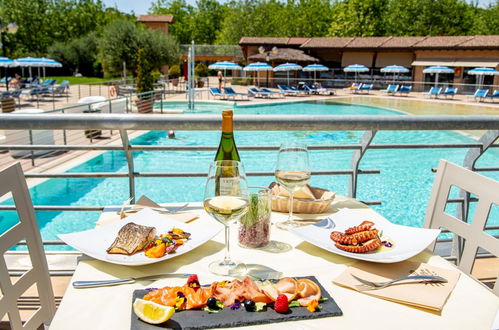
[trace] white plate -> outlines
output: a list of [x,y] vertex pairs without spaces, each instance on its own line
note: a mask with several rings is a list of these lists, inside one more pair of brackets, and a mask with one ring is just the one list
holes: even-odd
[[[120,221],[115,222],[105,226],[85,231],[58,235],[60,239],[69,245],[87,255],[100,260],[116,264],[135,266],[150,264],[173,258],[183,254],[192,250],[203,244],[215,236],[221,231],[223,227],[211,221],[208,225],[203,225],[199,219],[193,224],[184,223],[167,217],[149,209],[145,209]],[[176,253],[168,254],[161,258],[150,258],[145,256],[143,252],[139,252],[131,256],[116,254],[108,254],[106,251],[116,238],[118,232],[123,226],[129,222],[133,222],[140,225],[156,227],[157,235],[166,233],[174,227],[179,228],[187,232],[191,233],[190,239],[183,245],[177,248]],[[201,217],[207,216],[203,213]]]
[[[393,263],[402,261],[412,257],[422,251],[437,238],[440,232],[438,229],[428,229],[411,227],[394,224],[372,210],[366,209],[343,209],[330,217],[334,223],[335,228],[327,228],[328,220],[326,219],[313,225],[293,228],[289,230],[306,241],[321,248],[340,255],[356,259],[380,263]],[[389,239],[394,242],[394,247],[386,250],[361,254],[348,252],[338,249],[330,238],[331,231],[337,231],[344,232],[345,229],[358,225],[365,220],[373,222],[375,227],[382,233],[382,240]]]

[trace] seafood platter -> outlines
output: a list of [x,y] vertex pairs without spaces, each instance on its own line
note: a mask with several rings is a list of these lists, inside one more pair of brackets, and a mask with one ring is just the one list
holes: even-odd
[[381,263],[393,263],[403,261],[423,251],[441,232],[437,229],[429,229],[398,225],[392,223],[380,215],[368,209],[343,209],[328,218],[309,226],[297,227],[290,229],[291,232],[309,243],[333,253],[356,259]]

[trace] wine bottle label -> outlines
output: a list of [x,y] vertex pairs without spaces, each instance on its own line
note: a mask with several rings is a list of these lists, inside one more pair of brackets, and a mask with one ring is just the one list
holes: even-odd
[[224,195],[228,195],[237,196],[239,192],[239,183],[240,179],[238,175],[234,177],[220,177],[219,182],[220,186],[219,187],[219,194],[223,196]]

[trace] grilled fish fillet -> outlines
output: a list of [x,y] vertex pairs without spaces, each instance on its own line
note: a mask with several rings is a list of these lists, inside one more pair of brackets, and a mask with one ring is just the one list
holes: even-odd
[[107,253],[112,254],[119,254],[132,255],[137,252],[143,249],[147,243],[155,238],[156,233],[156,229],[153,227],[144,226],[135,224],[136,223],[131,222],[122,227],[119,231],[117,237],[110,247],[107,249]]

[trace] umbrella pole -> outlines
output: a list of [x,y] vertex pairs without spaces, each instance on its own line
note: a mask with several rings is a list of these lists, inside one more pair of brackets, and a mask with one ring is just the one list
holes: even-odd
[[439,74],[437,71],[435,78],[435,82],[434,87],[437,87],[438,83],[438,80]]
[[287,71],[287,83],[288,87],[290,83],[289,76],[289,71]]

